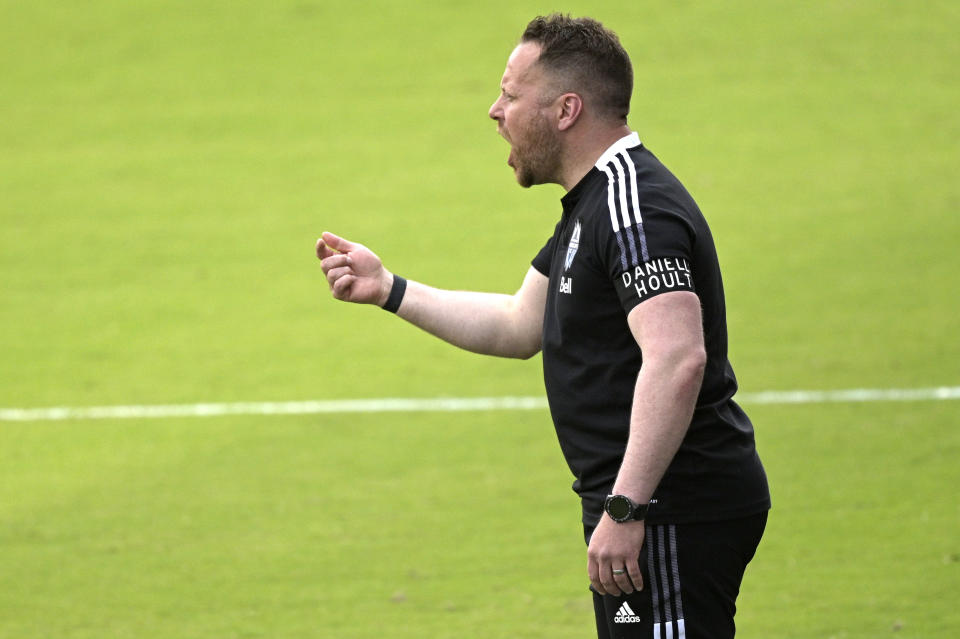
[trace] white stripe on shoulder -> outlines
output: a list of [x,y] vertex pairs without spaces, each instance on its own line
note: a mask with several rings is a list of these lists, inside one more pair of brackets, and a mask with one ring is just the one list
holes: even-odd
[[608,179],[608,187],[607,191],[609,212],[613,231],[616,233],[620,231],[620,226],[616,209],[614,192],[615,190],[615,181],[613,173],[609,167],[605,165],[601,166],[598,165],[598,168],[605,173]]
[[604,166],[610,163],[617,154],[627,149],[633,148],[641,144],[638,133],[633,132],[618,140],[605,151],[596,162],[595,166],[602,170]]
[[[620,216],[622,223],[622,227],[627,237],[627,241],[630,251],[630,258],[631,262],[634,266],[638,266],[638,254],[634,235],[629,229],[634,226],[635,220],[631,219],[628,201],[628,191],[631,187],[628,183],[620,161],[615,157],[611,162],[616,171],[618,187],[617,194],[620,205]],[[608,199],[613,196],[608,191]]]
[[[620,203],[620,210],[623,228],[627,228],[631,226],[635,223],[635,219],[631,219],[627,192],[630,186],[627,182],[623,169],[619,161],[613,161],[612,163],[616,171],[619,181],[618,195]],[[633,165],[629,161],[628,165]]]
[[633,221],[636,225],[640,244],[642,261],[645,262],[649,260],[645,232],[639,202],[639,187],[635,164],[624,148],[619,155],[628,168],[630,178],[628,183],[631,189],[631,198],[633,207]]
[[627,183],[630,190],[632,209],[632,223],[642,224],[642,220],[639,205],[639,190],[637,182],[637,176],[635,164],[627,152],[624,150],[618,154],[627,167],[629,175],[629,179]]

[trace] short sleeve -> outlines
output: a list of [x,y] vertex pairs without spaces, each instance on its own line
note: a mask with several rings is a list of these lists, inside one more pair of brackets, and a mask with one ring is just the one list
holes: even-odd
[[531,265],[539,272],[549,278],[551,265],[558,234],[562,223],[558,223],[555,228],[554,233],[548,240],[531,262]]
[[695,291],[692,267],[694,235],[693,230],[682,216],[673,212],[649,209],[640,215],[630,216],[626,221],[618,215],[610,216],[610,223],[605,234],[598,238],[602,243],[598,252],[604,256],[605,266],[626,313],[644,301],[661,294],[676,291]]

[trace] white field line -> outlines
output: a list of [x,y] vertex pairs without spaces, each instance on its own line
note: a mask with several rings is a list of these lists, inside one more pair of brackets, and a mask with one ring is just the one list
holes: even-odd
[[[277,402],[206,403],[194,404],[106,406],[94,407],[5,408],[0,408],[0,421],[36,421],[190,417],[208,417],[232,415],[290,415],[348,413],[489,411],[504,410],[538,410],[548,408],[545,397],[506,397],[449,398],[387,398]],[[822,403],[960,400],[960,386],[906,389],[867,389],[768,391],[737,394],[736,401],[746,404],[818,404]]]

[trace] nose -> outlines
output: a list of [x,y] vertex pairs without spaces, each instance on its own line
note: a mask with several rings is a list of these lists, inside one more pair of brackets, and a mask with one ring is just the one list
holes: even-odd
[[491,106],[488,112],[490,118],[499,122],[502,118],[502,108],[500,105],[501,100],[498,96],[498,98]]

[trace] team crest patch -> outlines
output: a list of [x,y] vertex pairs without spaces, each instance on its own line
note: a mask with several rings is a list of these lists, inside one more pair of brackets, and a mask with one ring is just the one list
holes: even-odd
[[580,241],[581,229],[581,224],[579,220],[577,220],[568,247],[564,264],[564,270],[567,271],[571,266],[578,249]]

